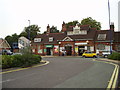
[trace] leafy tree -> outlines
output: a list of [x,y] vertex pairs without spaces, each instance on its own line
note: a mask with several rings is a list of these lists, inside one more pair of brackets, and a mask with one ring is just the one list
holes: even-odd
[[102,23],[98,22],[90,17],[89,17],[87,18],[86,18],[81,21],[81,25],[90,25],[91,28],[96,28],[97,30],[101,30],[101,24]]
[[75,21],[73,21],[66,23],[66,24],[67,29],[69,26],[75,26],[77,24],[81,25],[80,24],[76,19]]
[[[29,26],[24,28],[24,31],[20,33],[20,36],[23,36],[31,40],[33,40],[36,35],[38,35],[38,34],[40,31],[40,27],[37,26],[39,25],[31,25]],[[30,35],[30,39],[29,37]]]
[[53,26],[50,28],[50,33],[59,33],[59,30],[57,30],[57,27]]
[[19,34],[18,36],[15,32],[15,34],[10,35],[12,36],[9,35],[5,37],[5,41],[6,39],[7,41],[11,47],[12,49],[12,45],[14,42],[18,42]]

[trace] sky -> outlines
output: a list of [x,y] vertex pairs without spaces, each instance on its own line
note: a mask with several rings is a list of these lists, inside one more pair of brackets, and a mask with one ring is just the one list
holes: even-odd
[[[25,26],[26,28],[29,24],[28,20],[30,20],[30,25],[36,24],[37,25],[42,28],[40,28],[41,33],[45,31],[48,24],[51,26],[54,25],[55,27],[56,25],[58,30],[61,30],[63,21],[67,23],[68,22],[72,21],[77,20],[80,22],[81,22],[81,20],[88,17],[92,17],[94,19],[99,22],[101,22],[102,30],[106,30],[109,29],[109,25],[108,10],[108,0],[0,0],[0,38],[4,38],[8,35],[11,35],[15,33],[20,34],[23,30]],[[115,27],[115,31],[118,31],[118,3],[120,0],[109,0],[110,4],[111,20],[111,22],[114,22]]]

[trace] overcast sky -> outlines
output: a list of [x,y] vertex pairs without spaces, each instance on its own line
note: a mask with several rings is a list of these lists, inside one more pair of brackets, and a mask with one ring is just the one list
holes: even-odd
[[[41,32],[43,32],[46,30],[46,26],[49,24],[50,26],[55,25],[53,26],[57,26],[58,30],[61,30],[62,25],[63,21],[67,22],[75,20],[78,20],[79,22],[84,18],[91,17],[96,20],[100,22],[103,30],[108,29],[109,29],[108,9],[108,0],[0,0],[0,39],[1,37],[3,38],[8,35],[11,35],[15,33],[19,34],[23,31],[24,27],[28,26],[29,24],[28,20],[32,21],[31,22],[31,26],[33,24],[39,25],[37,26],[41,27]],[[115,26],[115,31],[119,30],[118,29],[118,1],[120,1],[120,0],[110,0],[111,14],[111,22],[114,22]]]

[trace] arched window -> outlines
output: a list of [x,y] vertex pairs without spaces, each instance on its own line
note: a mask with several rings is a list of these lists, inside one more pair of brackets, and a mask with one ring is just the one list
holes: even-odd
[[98,50],[105,50],[105,45],[103,44],[98,44],[97,46]]

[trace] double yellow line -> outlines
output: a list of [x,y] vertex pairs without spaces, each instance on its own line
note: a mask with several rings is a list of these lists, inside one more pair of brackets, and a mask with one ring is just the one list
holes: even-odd
[[111,77],[110,81],[108,85],[107,90],[112,90],[110,89],[115,90],[117,82],[119,71],[119,66],[116,64],[111,63],[116,66],[115,67],[115,68]]
[[119,65],[109,62],[103,61],[98,61],[94,59],[92,60],[94,61],[101,62],[111,64],[115,66],[113,73],[109,82],[106,90],[115,90],[117,82],[119,71]]

